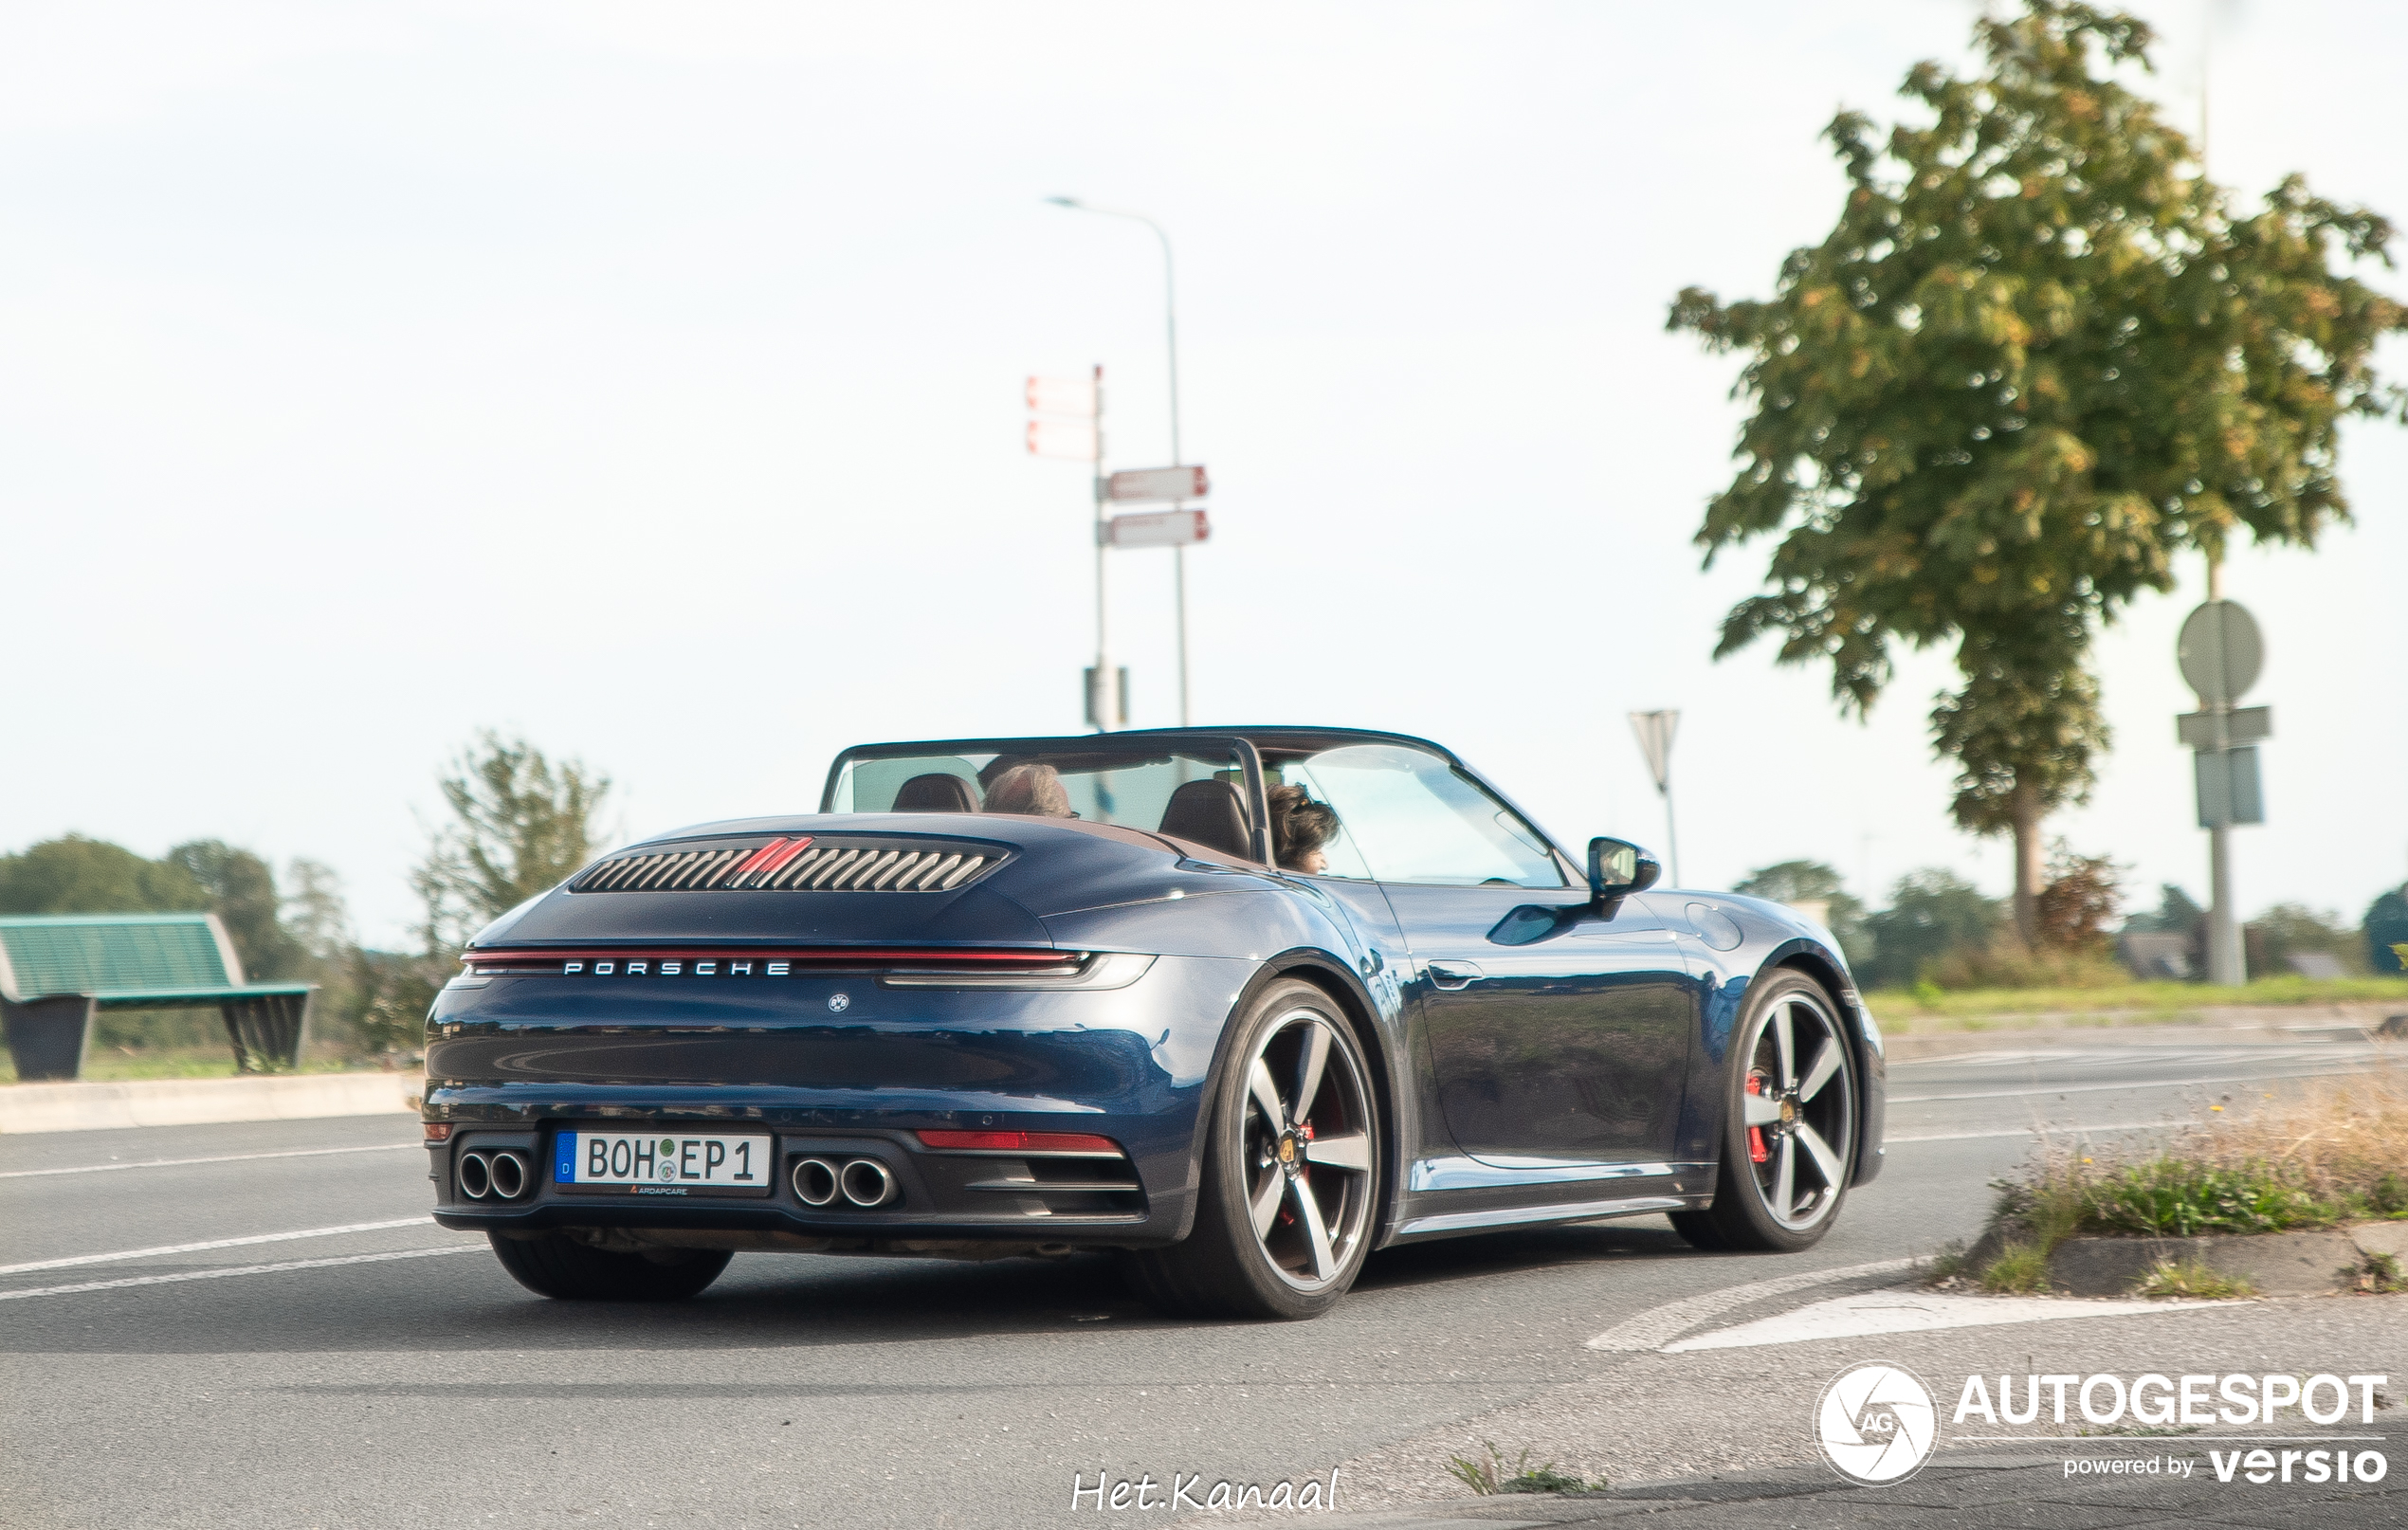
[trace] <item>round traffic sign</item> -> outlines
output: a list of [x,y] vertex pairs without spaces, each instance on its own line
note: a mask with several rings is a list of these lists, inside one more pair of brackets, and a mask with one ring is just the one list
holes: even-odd
[[2264,649],[2257,623],[2242,606],[2231,600],[2211,600],[2198,606],[2184,621],[2178,639],[2178,661],[2182,676],[2206,707],[2234,702],[2255,683],[2263,666]]

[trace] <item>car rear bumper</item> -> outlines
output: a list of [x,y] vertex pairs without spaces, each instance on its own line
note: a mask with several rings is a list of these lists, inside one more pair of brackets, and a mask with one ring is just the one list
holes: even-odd
[[[1220,1030],[1250,963],[1164,956],[1130,988],[1098,993],[885,989],[871,976],[835,974],[784,985],[773,1004],[696,1006],[685,993],[608,993],[549,976],[504,977],[436,1009],[424,1117],[451,1127],[447,1141],[429,1144],[439,1223],[456,1229],[532,1231],[559,1228],[748,1231],[802,1239],[1140,1246],[1176,1242],[1192,1225],[1200,1108]],[[665,1130],[763,1136],[776,1169],[767,1193],[730,1197],[671,1183],[611,1193],[559,1183],[552,1171],[563,1129]],[[809,1157],[871,1160],[894,1177],[898,1198],[878,1207],[808,1205],[794,1182],[794,1166]],[[1078,1133],[1110,1139],[1119,1157],[1088,1159],[1046,1151],[932,1149],[920,1131]],[[526,1192],[507,1201],[465,1195],[458,1165],[468,1152],[517,1152],[530,1168]]]

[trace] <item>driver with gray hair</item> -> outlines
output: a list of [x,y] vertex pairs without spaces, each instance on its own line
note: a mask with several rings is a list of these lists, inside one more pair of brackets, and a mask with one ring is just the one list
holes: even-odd
[[1066,786],[1055,767],[1040,762],[1028,762],[1013,765],[995,776],[986,791],[984,811],[988,812],[1067,818],[1073,816]]

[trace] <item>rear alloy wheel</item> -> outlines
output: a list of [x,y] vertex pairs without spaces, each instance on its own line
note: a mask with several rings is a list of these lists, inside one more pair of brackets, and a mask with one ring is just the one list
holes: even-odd
[[1169,1248],[1135,1251],[1125,1261],[1131,1284],[1150,1304],[1177,1315],[1301,1320],[1324,1313],[1352,1284],[1368,1251],[1378,1179],[1378,1136],[1367,1065],[1353,1029],[1324,991],[1300,980],[1272,983],[1247,1010],[1213,1105],[1194,1229],[1186,1240]]
[[1852,1066],[1841,1022],[1823,989],[1800,973],[1773,975],[1750,1003],[1731,1056],[1723,1148],[1715,1201],[1705,1211],[1672,1213],[1673,1225],[1691,1245],[1707,1248],[1792,1251],[1811,1247],[1828,1231],[1844,1199],[1855,1149],[1858,1114]]
[[650,1302],[688,1299],[710,1285],[732,1260],[726,1250],[660,1249],[632,1254],[594,1248],[554,1230],[528,1237],[513,1237],[495,1230],[487,1235],[501,1264],[521,1285],[538,1294],[560,1300]]

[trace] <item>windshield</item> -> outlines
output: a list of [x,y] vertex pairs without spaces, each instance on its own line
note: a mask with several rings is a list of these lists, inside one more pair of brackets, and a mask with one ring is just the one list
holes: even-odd
[[1543,887],[1565,886],[1564,875],[1540,834],[1465,773],[1424,750],[1387,744],[1345,746],[1268,764],[1274,813],[1288,801],[1323,804],[1334,824],[1322,852],[1321,874],[1396,883]]
[[1174,835],[1236,855],[1248,855],[1251,824],[1243,762],[1232,751],[1209,745],[1115,749],[1104,746],[1037,747],[1025,751],[942,753],[929,751],[861,752],[845,761],[830,797],[830,811],[871,813],[923,811],[983,812],[1073,818]]

